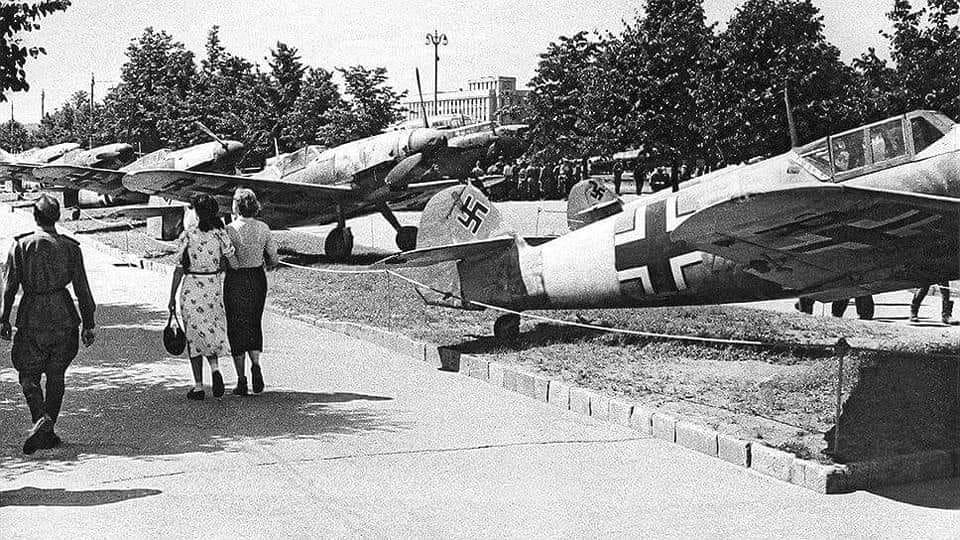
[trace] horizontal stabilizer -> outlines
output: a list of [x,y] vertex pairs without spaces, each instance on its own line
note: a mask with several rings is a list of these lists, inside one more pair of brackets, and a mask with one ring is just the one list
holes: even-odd
[[380,269],[395,267],[422,267],[447,262],[491,257],[500,252],[513,246],[522,240],[512,237],[506,236],[455,244],[425,248],[410,251],[391,256],[375,263],[371,268]]

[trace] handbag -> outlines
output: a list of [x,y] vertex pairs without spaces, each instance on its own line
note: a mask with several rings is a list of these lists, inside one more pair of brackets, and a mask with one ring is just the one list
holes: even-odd
[[179,355],[183,353],[186,347],[186,337],[174,312],[171,309],[168,322],[163,332],[163,343],[166,350],[173,355]]

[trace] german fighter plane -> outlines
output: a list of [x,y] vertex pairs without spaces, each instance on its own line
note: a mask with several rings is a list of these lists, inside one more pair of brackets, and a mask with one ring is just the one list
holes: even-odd
[[200,192],[215,195],[225,213],[230,211],[232,195],[238,186],[255,189],[263,206],[262,218],[273,227],[336,222],[336,226],[325,239],[325,253],[335,259],[347,258],[353,249],[353,236],[345,221],[353,217],[379,212],[397,232],[396,242],[402,251],[416,247],[417,227],[401,226],[390,205],[406,204],[417,198],[425,199],[442,188],[458,183],[451,172],[465,162],[463,157],[467,152],[484,151],[501,137],[488,128],[482,138],[471,139],[472,133],[457,137],[431,127],[387,132],[341,145],[334,148],[308,147],[276,159],[271,167],[251,176],[154,169],[139,170],[125,177],[122,184],[129,190],[185,201]]
[[34,181],[31,172],[34,167],[51,162],[80,147],[78,143],[63,143],[41,148],[33,148],[18,154],[10,154],[0,148],[0,181],[11,181],[14,191],[19,192],[23,190],[23,181]]
[[78,190],[88,190],[98,193],[108,202],[112,200],[142,201],[146,198],[145,194],[126,189],[122,183],[124,177],[133,172],[146,169],[209,170],[219,171],[232,169],[244,145],[238,141],[221,140],[204,128],[215,140],[177,150],[161,149],[143,156],[129,164],[115,169],[90,165],[53,163],[33,169],[33,176],[42,183]]
[[[581,222],[576,230],[537,246],[502,229],[497,209],[471,186],[440,191],[428,204],[421,224],[420,249],[386,258],[376,267],[442,266],[440,289],[452,294],[425,296],[430,304],[482,310],[484,304],[520,311],[540,309],[613,308],[730,303],[803,296],[824,302],[896,290],[959,277],[958,244],[960,228],[960,127],[941,113],[916,111],[817,140],[770,159],[731,167],[685,182],[680,192],[652,194],[623,205],[602,194],[603,186],[597,183],[593,206],[571,209],[570,215]],[[499,317],[493,331],[501,339],[519,335],[519,315],[510,314]]]

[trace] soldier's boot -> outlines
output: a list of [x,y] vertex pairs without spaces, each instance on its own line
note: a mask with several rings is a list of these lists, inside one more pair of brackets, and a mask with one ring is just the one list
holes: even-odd
[[909,322],[919,322],[919,317],[918,313],[919,311],[919,306],[917,305],[911,304]]
[[954,301],[943,301],[942,320],[943,323],[949,325],[953,325],[952,314]]

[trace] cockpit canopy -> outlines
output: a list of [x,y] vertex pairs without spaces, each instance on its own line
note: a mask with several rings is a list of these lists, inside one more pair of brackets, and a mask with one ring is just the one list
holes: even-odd
[[798,154],[825,176],[824,180],[841,181],[867,173],[897,165],[907,161],[947,133],[955,122],[939,112],[919,110],[887,119],[823,138],[796,149]]

